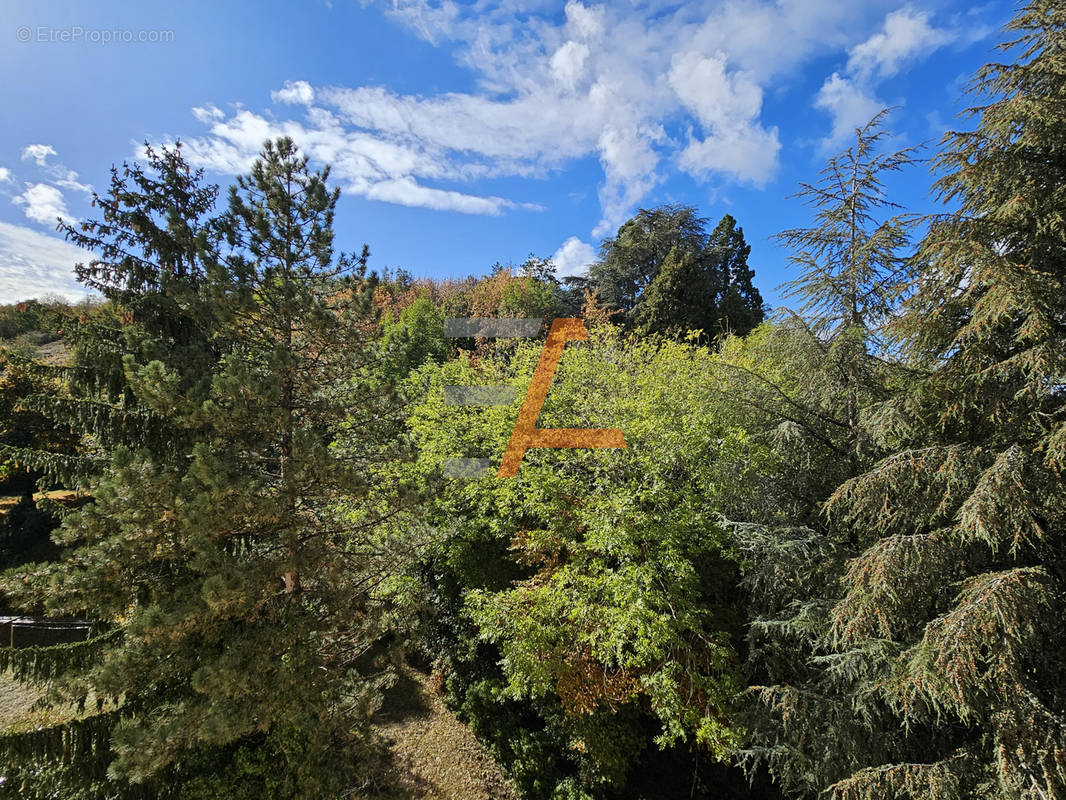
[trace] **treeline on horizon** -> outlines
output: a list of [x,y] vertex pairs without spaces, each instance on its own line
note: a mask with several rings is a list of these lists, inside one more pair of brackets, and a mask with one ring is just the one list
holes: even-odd
[[[335,190],[288,139],[266,143],[258,161],[223,197],[185,162],[180,147],[147,152],[147,164],[117,167],[96,219],[63,230],[93,255],[77,275],[104,303],[29,302],[0,310],[0,494],[22,498],[0,522],[0,602],[7,611],[90,620],[86,642],[0,650],[0,670],[42,690],[50,724],[0,732],[0,798],[317,798],[409,796],[376,719],[385,690],[411,665],[428,670],[446,703],[488,747],[523,799],[735,798],[1044,800],[1066,796],[1066,8],[1047,0],[1020,5],[1004,55],[974,76],[972,130],[946,134],[932,163],[944,212],[920,218],[895,205],[883,187],[893,173],[920,168],[918,150],[893,150],[882,111],[798,193],[811,209],[809,225],[780,232],[796,276],[786,288],[794,310],[767,314],[739,223],[727,215],[714,226],[686,205],[641,210],[607,241],[585,279],[559,281],[545,258],[463,280],[435,281],[370,270],[368,254],[333,250]],[[516,478],[450,479],[441,472],[445,458],[487,458],[497,465],[544,344],[540,339],[456,340],[445,337],[446,317],[582,317],[590,339],[567,346],[537,425],[623,429],[626,450],[527,450]],[[513,386],[510,406],[447,406],[443,386]],[[74,502],[60,503],[33,489],[76,489]]]
[[[745,334],[762,321],[767,310],[753,281],[754,271],[746,263],[751,250],[734,218],[726,213],[711,232],[694,207],[676,204],[641,210],[612,236],[601,242],[600,258],[586,275],[558,277],[552,260],[531,254],[519,265],[494,263],[483,277],[447,278],[417,277],[405,268],[361,271],[353,283],[370,294],[372,304],[387,328],[410,305],[423,297],[449,317],[540,317],[546,319],[576,315],[595,307],[618,323],[643,334],[672,334],[699,330],[705,342],[724,334]],[[88,314],[106,314],[122,305],[93,293],[74,303],[55,293],[0,306],[0,339],[14,340],[8,347],[30,354],[35,344],[61,339],[65,328],[83,321]]]

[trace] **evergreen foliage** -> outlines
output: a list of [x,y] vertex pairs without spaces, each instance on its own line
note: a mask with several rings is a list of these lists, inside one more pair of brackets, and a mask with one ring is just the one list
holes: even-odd
[[[1017,37],[1002,47],[1017,54],[1015,63],[988,65],[978,72],[972,90],[988,102],[972,109],[976,130],[948,135],[936,164],[941,173],[936,189],[958,209],[933,218],[919,254],[924,269],[897,329],[909,356],[929,373],[899,400],[879,434],[894,446],[892,454],[869,472],[839,487],[827,509],[857,531],[865,550],[849,567],[832,619],[834,638],[841,646],[867,648],[872,640],[891,642],[891,658],[880,659],[893,676],[882,691],[905,726],[936,733],[937,744],[917,767],[892,766],[897,780],[956,786],[962,795],[1004,798],[1055,797],[1066,795],[1066,637],[1062,624],[1066,585],[1066,493],[1063,489],[1066,352],[1066,165],[1062,155],[1066,138],[1066,13],[1057,2],[1027,2],[1009,26]],[[880,776],[859,772],[834,787],[837,796],[874,797]]]
[[668,333],[675,336],[697,329],[712,337],[726,332],[745,334],[763,320],[764,313],[762,298],[752,282],[753,272],[746,263],[750,250],[735,219],[727,213],[709,235],[706,231],[707,220],[697,216],[694,207],[675,205],[639,210],[636,216],[621,226],[616,236],[603,240],[599,261],[592,265],[583,286],[596,291],[601,303],[623,312],[628,323],[645,333]]
[[838,486],[873,466],[886,449],[875,428],[898,389],[912,378],[909,369],[886,359],[884,326],[892,320],[908,273],[908,220],[887,215],[895,208],[885,195],[883,178],[911,162],[911,151],[882,154],[878,145],[885,137],[882,113],[856,132],[856,144],[830,160],[819,183],[802,186],[800,195],[817,209],[813,227],[788,230],[779,237],[793,248],[792,260],[801,273],[787,288],[800,299],[806,316],[792,315],[742,341],[727,342],[722,353],[741,426],[773,454],[753,488],[759,505],[737,503],[729,512],[748,565],[745,581],[750,605],[748,668],[752,678],[751,740],[740,756],[748,768],[766,767],[788,794],[814,798],[833,783],[871,763],[901,755],[917,762],[929,744],[905,741],[899,725],[875,687],[886,675],[874,667],[886,644],[877,641],[841,652],[834,648],[830,617],[847,559],[858,554],[855,529],[823,514],[824,505]]
[[[367,271],[368,253],[336,254],[332,231],[338,194],[286,138],[270,143],[217,209],[218,191],[187,165],[180,147],[146,150],[147,164],[114,169],[98,218],[64,230],[95,256],[77,274],[107,301],[95,307],[36,301],[0,311],[0,481],[23,500],[0,522],[3,604],[17,610],[91,619],[86,642],[0,650],[0,671],[41,689],[48,722],[0,731],[0,797],[237,799],[373,796],[381,744],[373,715],[401,654],[429,659],[450,705],[491,750],[529,800],[614,800],[672,796],[888,800],[1043,800],[1066,797],[1066,132],[1066,12],[1053,0],[1027,0],[1011,24],[1006,56],[976,74],[973,130],[948,133],[934,162],[945,211],[917,221],[890,202],[889,178],[917,161],[914,149],[891,151],[882,111],[800,193],[814,219],[778,235],[799,274],[786,288],[798,307],[765,322],[742,229],[726,214],[711,233],[691,206],[642,209],[605,242],[588,278],[559,281],[548,258],[452,282]],[[444,458],[500,458],[542,348],[539,340],[446,339],[446,316],[550,317],[582,314],[591,338],[565,348],[538,426],[623,429],[626,449],[529,450],[515,479],[444,479]],[[447,406],[443,386],[512,386],[510,406]],[[78,508],[34,503],[34,486],[78,488]],[[63,336],[70,363],[34,361],[34,343]]]
[[[926,797],[1027,798],[1063,796],[1066,791],[1063,680],[1063,510],[1061,437],[1066,234],[1062,175],[1063,99],[1066,94],[1066,17],[1056,3],[1030,2],[1014,20],[1016,63],[989,65],[979,72],[973,89],[990,101],[973,109],[975,131],[948,134],[936,163],[942,174],[936,187],[957,209],[930,219],[890,342],[915,374],[886,402],[865,410],[867,437],[884,455],[841,484],[825,502],[826,519],[844,547],[833,547],[840,566],[823,591],[772,592],[778,614],[755,622],[752,634],[770,639],[776,652],[799,643],[806,655],[782,667],[764,655],[760,664],[776,683],[759,691],[767,717],[749,757],[763,759],[796,795],[839,798]],[[761,570],[765,575],[796,543],[775,541]],[[839,297],[819,288],[825,275],[811,275],[815,304]],[[882,319],[895,310],[878,302],[865,304]]]
[[[37,660],[54,655],[62,666],[21,668],[20,674],[50,686],[52,704],[98,702],[100,712],[53,729],[8,735],[6,778],[30,796],[83,796],[89,785],[102,796],[216,797],[224,789],[239,796],[320,797],[337,795],[357,784],[380,670],[366,656],[379,634],[371,591],[381,571],[380,550],[372,541],[377,519],[396,509],[398,497],[373,492],[371,466],[397,456],[392,421],[400,402],[377,378],[369,291],[363,291],[365,257],[334,256],[331,228],[337,193],[326,188],[327,172],[311,173],[289,140],[267,144],[261,158],[231,193],[228,212],[210,221],[209,235],[192,235],[186,220],[168,220],[173,236],[149,238],[137,257],[109,249],[84,275],[144,316],[121,359],[124,386],[111,409],[136,413],[150,435],[113,425],[97,440],[110,465],[89,483],[94,502],[66,517],[57,537],[66,550],[60,563],[29,567],[5,580],[4,589],[21,604],[42,604],[52,614],[85,615],[120,633],[88,659],[70,658],[68,649],[33,654]],[[145,231],[153,194],[119,199],[141,209],[104,212],[115,217],[107,234],[133,247],[132,230]],[[166,151],[163,167],[185,175],[178,151]],[[167,340],[152,325],[155,311],[172,318]],[[41,772],[45,755],[61,764]],[[164,263],[149,269],[149,253]]]

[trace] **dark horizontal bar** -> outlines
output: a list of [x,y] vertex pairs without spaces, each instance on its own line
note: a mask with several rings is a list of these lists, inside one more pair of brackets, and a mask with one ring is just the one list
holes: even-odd
[[461,478],[479,478],[491,473],[490,459],[485,458],[448,458],[443,461],[443,470],[446,477]]
[[59,628],[68,628],[73,627],[77,628],[86,627],[91,627],[92,623],[88,620],[72,619],[66,620],[23,615],[21,616],[0,616],[0,625],[6,625],[11,624],[23,626],[31,626],[44,627],[49,626]]
[[445,404],[451,406],[495,406],[510,405],[514,399],[515,393],[514,387],[505,385],[493,386],[466,386],[448,385],[443,387]]
[[445,336],[449,338],[525,338],[534,337],[538,334],[543,323],[542,318],[446,318],[445,323]]

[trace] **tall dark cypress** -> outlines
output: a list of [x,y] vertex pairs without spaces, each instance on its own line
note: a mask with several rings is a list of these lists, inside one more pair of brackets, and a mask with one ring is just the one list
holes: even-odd
[[738,227],[735,218],[726,213],[709,235],[706,247],[707,257],[713,266],[716,313],[716,330],[743,335],[750,331],[763,321],[765,314],[763,299],[753,282],[755,272],[748,264],[751,248],[744,237],[743,228]]

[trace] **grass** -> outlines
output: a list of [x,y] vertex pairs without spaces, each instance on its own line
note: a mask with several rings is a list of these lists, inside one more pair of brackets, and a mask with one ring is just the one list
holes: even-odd
[[40,695],[35,689],[26,686],[15,681],[10,673],[2,673],[0,677],[0,730],[7,731],[21,730],[38,724],[36,718],[39,712],[33,712],[32,707]]
[[[80,713],[74,705],[62,705],[52,708],[34,708],[34,704],[44,694],[40,689],[17,682],[10,672],[0,674],[0,732],[15,733],[31,730],[42,727],[50,727],[91,715],[96,710],[95,695],[91,693],[86,702],[85,710]],[[104,711],[113,708],[113,704],[104,703]]]

